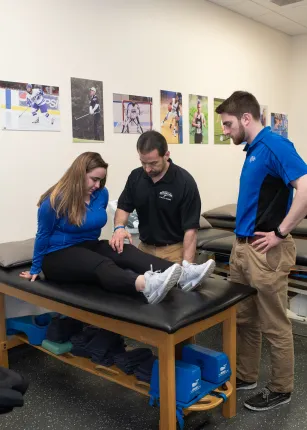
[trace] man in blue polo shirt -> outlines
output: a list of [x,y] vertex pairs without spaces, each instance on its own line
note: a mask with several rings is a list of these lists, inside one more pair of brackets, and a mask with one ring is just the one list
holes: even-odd
[[[272,369],[270,381],[263,390],[246,401],[244,405],[249,409],[259,411],[271,409],[279,405],[290,402],[294,376],[294,359],[292,327],[287,315],[287,297],[288,275],[295,262],[296,252],[294,241],[289,233],[307,214],[307,166],[297,153],[292,143],[283,137],[272,132],[270,127],[263,128],[260,119],[260,105],[252,94],[238,90],[216,108],[216,112],[221,115],[225,134],[232,138],[235,146],[247,142],[245,147],[246,157],[241,175],[236,222],[236,239],[230,258],[230,275],[232,281],[251,285],[257,289],[258,294],[239,305],[237,316],[238,339],[237,360],[237,389],[254,389],[257,385],[261,348],[262,333],[270,343],[271,363]],[[293,200],[294,187],[297,192]]]

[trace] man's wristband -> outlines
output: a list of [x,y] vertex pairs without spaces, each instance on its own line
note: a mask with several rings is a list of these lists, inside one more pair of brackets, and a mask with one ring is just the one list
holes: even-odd
[[125,229],[125,226],[123,225],[119,225],[114,228],[114,232],[117,230],[122,228]]
[[277,237],[281,239],[285,239],[288,235],[289,234],[283,235],[281,232],[279,227],[278,227],[274,229],[274,232]]

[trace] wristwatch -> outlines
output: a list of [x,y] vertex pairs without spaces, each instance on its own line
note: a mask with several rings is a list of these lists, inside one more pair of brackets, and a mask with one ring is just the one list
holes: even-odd
[[279,227],[278,227],[274,229],[274,232],[277,237],[281,239],[285,239],[288,235],[289,234],[283,235],[281,232]]

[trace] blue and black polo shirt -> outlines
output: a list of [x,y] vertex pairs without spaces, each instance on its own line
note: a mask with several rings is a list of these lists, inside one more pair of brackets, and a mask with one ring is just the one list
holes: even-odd
[[292,142],[285,138],[277,134],[272,132],[270,127],[266,127],[258,134],[252,143],[245,146],[246,158],[242,171],[240,179],[240,188],[237,208],[236,223],[236,231],[237,236],[253,236],[255,231],[261,231],[265,232],[272,231],[279,226],[287,214],[292,203],[293,195],[293,188],[290,182],[299,178],[307,173],[307,165],[298,154]]

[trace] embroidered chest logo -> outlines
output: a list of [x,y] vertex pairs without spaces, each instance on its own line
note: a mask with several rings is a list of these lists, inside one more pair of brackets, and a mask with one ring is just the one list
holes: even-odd
[[159,198],[170,201],[172,201],[173,197],[172,193],[171,193],[167,191],[161,191],[159,194]]
[[250,163],[254,162],[256,159],[256,157],[255,156],[251,156],[249,160]]

